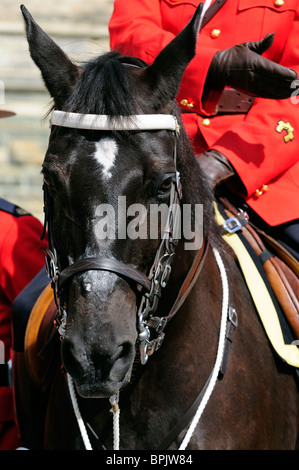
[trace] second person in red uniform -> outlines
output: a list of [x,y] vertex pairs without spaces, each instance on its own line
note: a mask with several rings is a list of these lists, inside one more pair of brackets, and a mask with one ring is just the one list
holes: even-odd
[[[45,264],[45,257],[39,247],[48,248],[46,237],[41,243],[42,224],[34,217],[19,207],[0,197],[0,342],[0,450],[15,450],[19,444],[18,428],[16,423],[11,379],[10,364],[12,349],[12,305],[17,296],[42,268]],[[0,110],[0,118],[11,117],[14,113]]]

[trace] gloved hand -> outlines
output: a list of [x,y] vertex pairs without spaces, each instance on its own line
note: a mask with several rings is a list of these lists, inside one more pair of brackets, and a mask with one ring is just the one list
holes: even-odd
[[298,78],[295,71],[280,65],[261,56],[272,44],[274,39],[274,34],[269,34],[262,40],[255,42],[249,41],[218,52],[215,55],[211,63],[206,80],[206,87],[222,91],[225,86],[237,89],[245,93],[263,98],[282,99],[290,97],[294,86],[291,91],[291,83]]
[[199,155],[198,159],[197,159],[200,167],[204,172],[210,187],[213,190],[220,184],[226,181],[231,178],[235,175],[234,169],[226,157],[219,153],[217,150],[212,149]]

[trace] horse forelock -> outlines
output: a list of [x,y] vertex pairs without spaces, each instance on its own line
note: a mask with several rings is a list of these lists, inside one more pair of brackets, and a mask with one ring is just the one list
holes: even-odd
[[121,57],[119,53],[115,52],[109,52],[92,60],[85,65],[84,70],[71,95],[64,106],[64,111],[86,114],[95,114],[113,116],[129,116],[137,113],[136,92],[136,86],[135,81],[130,72],[130,67],[126,67],[125,64],[132,65],[139,67],[142,62],[138,59]]

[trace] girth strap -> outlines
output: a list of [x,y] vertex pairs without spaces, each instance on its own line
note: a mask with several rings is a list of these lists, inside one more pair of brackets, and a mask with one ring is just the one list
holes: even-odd
[[96,257],[91,258],[87,258],[76,261],[76,262],[63,270],[60,274],[58,280],[59,286],[60,288],[71,278],[75,275],[83,271],[92,270],[100,270],[109,271],[117,274],[123,277],[131,280],[135,282],[141,286],[149,292],[151,288],[151,282],[146,275],[137,270],[133,267],[116,260],[113,260],[108,258]]

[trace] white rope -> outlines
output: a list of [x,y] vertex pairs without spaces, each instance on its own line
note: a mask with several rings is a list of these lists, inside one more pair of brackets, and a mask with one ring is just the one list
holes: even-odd
[[116,394],[111,397],[110,398],[110,402],[112,406],[111,411],[113,414],[113,450],[119,450],[120,440],[120,429],[119,425],[120,415],[120,411],[118,403],[119,399],[119,393]]
[[92,450],[92,447],[90,443],[86,428],[80,412],[78,404],[74,386],[73,381],[70,375],[68,373],[67,375],[68,383],[70,395],[73,407],[77,421],[80,431],[83,442],[86,450]]
[[222,316],[221,320],[217,354],[214,367],[209,384],[193,419],[179,449],[180,450],[185,450],[192,436],[200,418],[206,406],[215,386],[220,368],[222,363],[225,343],[226,329],[226,323],[229,304],[229,289],[228,280],[224,264],[218,251],[214,247],[213,249],[214,253],[221,277],[223,290],[222,311]]
[[[68,385],[71,399],[75,415],[79,428],[84,445],[86,450],[92,450],[92,448],[85,425],[80,412],[75,390],[74,384],[71,376],[67,373]],[[115,394],[109,400],[112,406],[111,411],[113,414],[113,450],[119,450],[120,436],[119,420],[120,418],[120,411],[118,403],[119,399],[119,393]]]

